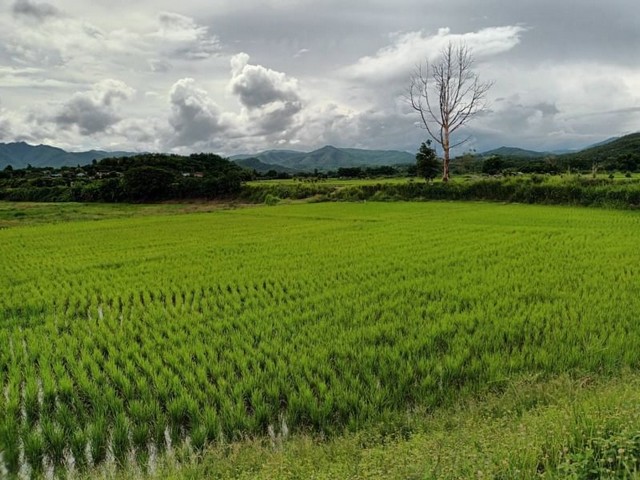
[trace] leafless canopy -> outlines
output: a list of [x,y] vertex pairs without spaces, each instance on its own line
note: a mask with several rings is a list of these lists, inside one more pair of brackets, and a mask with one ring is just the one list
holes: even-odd
[[444,153],[443,180],[449,180],[449,149],[464,143],[467,139],[454,144],[450,144],[450,136],[474,116],[485,109],[486,103],[486,94],[493,84],[492,82],[481,82],[474,70],[474,58],[468,46],[464,43],[455,44],[451,42],[443,48],[439,57],[435,62],[417,66],[411,78],[408,96],[409,103],[419,115],[423,126],[436,143],[442,146]]

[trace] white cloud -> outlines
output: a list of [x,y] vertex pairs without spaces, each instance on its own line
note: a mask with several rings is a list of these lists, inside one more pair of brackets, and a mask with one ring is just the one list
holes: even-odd
[[420,62],[426,59],[431,61],[439,55],[443,47],[449,42],[464,42],[470,47],[477,58],[485,57],[508,51],[518,44],[520,40],[520,35],[526,30],[521,26],[490,27],[472,33],[452,34],[448,28],[442,28],[434,35],[429,35],[423,31],[410,32],[396,35],[391,44],[379,50],[375,55],[362,57],[355,64],[345,68],[342,73],[348,78],[363,80],[372,83],[381,83],[401,77],[406,78],[409,72]]
[[150,20],[146,19],[125,29],[106,29],[62,13],[47,4],[35,4],[25,0],[14,4],[17,20],[38,19],[40,23],[35,28],[0,17],[0,39],[14,62],[33,67],[50,67],[62,66],[69,68],[92,65],[92,71],[103,73],[102,68],[111,70],[125,66],[138,70],[143,66],[149,66],[152,71],[167,65],[169,60],[189,61],[206,59],[216,54],[220,49],[219,39],[205,26],[200,25],[192,18],[174,13],[162,12]]
[[220,47],[217,37],[210,35],[207,27],[199,25],[191,18],[176,13],[166,12],[161,12],[158,17],[159,23],[159,29],[148,37],[153,41],[159,41],[162,46],[163,53],[169,57],[174,57],[198,60],[207,58],[215,54],[219,51]]
[[293,56],[293,58],[299,58],[311,52],[311,50],[307,48],[303,48],[297,51]]
[[231,59],[232,73],[232,78],[229,85],[232,92],[238,96],[241,103],[249,109],[256,109],[279,103],[299,106],[300,102],[298,83],[296,79],[289,77],[283,73],[272,70],[259,65],[249,65],[249,55],[241,53],[236,55]]
[[245,123],[251,135],[286,135],[291,133],[288,129],[295,125],[296,115],[303,109],[303,103],[297,79],[289,77],[284,73],[275,71],[260,65],[253,65],[249,64],[250,57],[244,52],[231,57],[231,72],[232,76],[228,87],[230,92],[237,96],[243,108],[241,115],[241,122]]

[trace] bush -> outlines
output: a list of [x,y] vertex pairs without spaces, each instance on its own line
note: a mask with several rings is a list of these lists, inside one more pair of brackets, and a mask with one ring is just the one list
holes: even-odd
[[280,198],[276,196],[271,194],[267,194],[264,202],[266,205],[273,206],[278,204],[281,200]]

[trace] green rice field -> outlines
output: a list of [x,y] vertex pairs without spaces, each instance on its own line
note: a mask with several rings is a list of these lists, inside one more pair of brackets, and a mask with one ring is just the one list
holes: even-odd
[[7,221],[0,233],[0,470],[11,476],[93,470],[103,464],[136,465],[141,476],[155,460],[185,444],[195,453],[249,439],[281,439],[293,434],[336,439],[375,427],[407,433],[407,416],[448,411],[460,402],[504,393],[524,378],[615,378],[640,366],[640,213],[628,211],[468,202],[378,203],[297,204],[186,213],[173,206],[93,221],[81,216],[58,224],[47,221],[21,223],[10,215],[11,203],[0,208]]

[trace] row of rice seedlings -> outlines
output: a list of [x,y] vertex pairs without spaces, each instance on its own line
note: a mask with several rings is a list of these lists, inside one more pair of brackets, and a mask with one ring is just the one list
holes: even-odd
[[[42,342],[32,342],[27,333],[14,330],[4,338],[15,347],[0,354],[0,370],[11,374],[4,384],[13,392],[23,387],[26,422],[46,424],[49,433],[41,441],[57,465],[62,462],[55,433],[64,432],[66,444],[86,436],[98,463],[105,460],[110,437],[121,459],[132,445],[138,450],[146,438],[161,444],[166,426],[174,443],[189,435],[195,445],[248,432],[262,433],[283,417],[291,429],[311,427],[326,431],[343,426],[353,428],[414,403],[437,406],[456,392],[475,389],[521,371],[554,372],[569,368],[597,369],[599,365],[629,365],[637,362],[636,327],[632,318],[638,304],[629,285],[633,280],[624,228],[616,246],[602,239],[611,261],[606,270],[579,252],[590,252],[589,241],[547,237],[545,231],[525,233],[506,242],[503,231],[486,235],[482,227],[465,229],[483,240],[457,244],[445,255],[420,247],[427,238],[436,246],[466,230],[456,225],[424,230],[418,217],[405,233],[388,236],[386,225],[371,227],[366,248],[359,236],[319,240],[305,235],[307,248],[299,250],[296,238],[278,244],[289,256],[277,260],[291,267],[286,275],[276,270],[262,246],[226,247],[255,260],[240,268],[218,267],[213,275],[201,267],[184,269],[184,264],[165,256],[153,265],[171,273],[177,282],[160,284],[150,268],[139,272],[125,265],[93,277],[93,284],[68,283],[64,310],[47,307],[46,283],[37,283],[29,311],[23,309],[19,315],[45,312],[45,326],[32,331],[34,338],[47,332]],[[44,397],[40,411],[34,407],[31,362],[37,359]],[[557,288],[568,280],[578,285],[616,285],[623,288],[577,289],[565,299],[557,296]],[[21,431],[21,399],[10,392],[7,411],[18,415],[17,428]],[[237,259],[211,254],[208,261],[232,267]],[[146,403],[157,398],[152,414],[141,412],[135,401]],[[38,458],[38,435],[28,441],[33,459]],[[190,243],[184,255],[197,255],[199,248]],[[315,256],[312,269],[305,265],[310,248]],[[99,259],[81,253],[78,264]],[[613,313],[617,320],[604,325],[601,319]],[[343,248],[326,255],[336,241]],[[28,349],[19,348],[26,334]],[[4,431],[15,431],[10,420]],[[17,294],[14,301],[21,302],[26,296]],[[114,249],[103,251],[106,260]],[[574,310],[560,308],[568,303]]]

